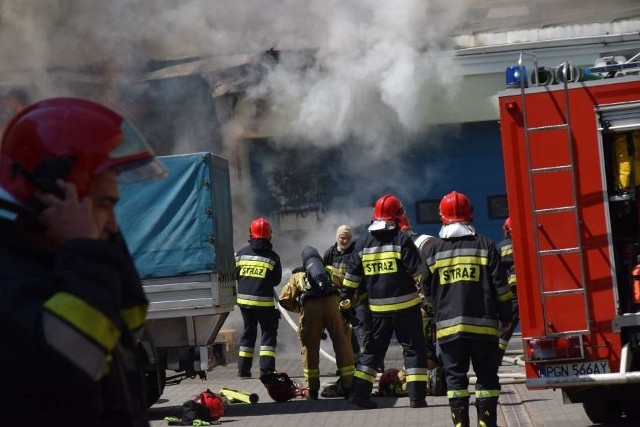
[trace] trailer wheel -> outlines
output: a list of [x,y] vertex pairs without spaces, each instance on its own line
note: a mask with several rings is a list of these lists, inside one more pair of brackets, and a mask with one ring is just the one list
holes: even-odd
[[617,402],[590,400],[583,403],[584,411],[592,423],[613,423],[619,421],[622,415],[622,411]]
[[150,407],[158,401],[164,390],[166,383],[166,372],[162,365],[159,363],[158,354],[154,341],[149,331],[145,328],[142,333],[138,347],[139,356],[144,366],[144,371],[146,391],[146,399],[147,407]]
[[149,408],[158,401],[164,390],[166,382],[166,373],[163,369],[158,371],[149,371],[145,372],[146,382],[146,397],[147,407]]

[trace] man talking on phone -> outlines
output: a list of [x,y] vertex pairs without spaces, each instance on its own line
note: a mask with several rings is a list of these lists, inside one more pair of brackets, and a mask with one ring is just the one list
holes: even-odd
[[54,98],[35,103],[21,111],[8,123],[0,143],[0,358],[3,374],[0,401],[2,424],[12,425],[26,422],[45,422],[70,426],[147,426],[143,370],[136,353],[138,333],[144,325],[148,303],[118,226],[114,210],[119,198],[119,182],[138,181],[166,175],[166,171],[134,127],[117,113],[97,103],[76,98]]

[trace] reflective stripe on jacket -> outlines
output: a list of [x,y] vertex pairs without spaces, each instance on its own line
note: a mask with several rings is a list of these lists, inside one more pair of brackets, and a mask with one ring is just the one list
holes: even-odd
[[499,254],[493,242],[483,236],[471,235],[465,237],[446,239],[439,239],[427,250],[426,267],[422,285],[427,299],[432,301],[436,324],[436,336],[442,343],[461,335],[496,340],[499,333],[499,316],[504,321],[510,320],[512,294],[506,279],[506,272],[499,260]]
[[352,297],[363,281],[369,297],[369,305],[373,314],[383,315],[410,308],[420,304],[416,284],[420,276],[420,256],[412,240],[406,234],[401,232],[397,229],[370,233],[362,239],[357,241],[352,255],[347,262],[347,270],[343,284],[342,299]]
[[246,308],[263,309],[275,307],[274,294],[273,288],[280,283],[282,276],[282,269],[280,259],[267,239],[250,239],[250,244],[238,250],[236,254],[237,304],[242,307]]

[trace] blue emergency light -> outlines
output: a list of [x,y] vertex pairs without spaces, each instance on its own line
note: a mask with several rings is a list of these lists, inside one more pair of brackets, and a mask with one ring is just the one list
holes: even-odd
[[521,88],[521,70],[522,72],[522,82],[524,83],[524,87],[528,87],[527,80],[527,74],[525,66],[508,66],[506,69],[506,88]]

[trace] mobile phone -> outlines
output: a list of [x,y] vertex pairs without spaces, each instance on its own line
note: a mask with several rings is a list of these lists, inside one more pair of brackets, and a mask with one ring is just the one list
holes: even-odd
[[[61,199],[65,197],[63,190],[59,188],[56,181],[59,179],[67,180],[75,162],[75,158],[70,156],[56,157],[48,156],[43,158],[36,168],[32,172],[21,171],[22,175],[40,191],[53,194]],[[32,195],[27,199],[26,204],[37,217],[47,206],[35,197],[35,195]]]

